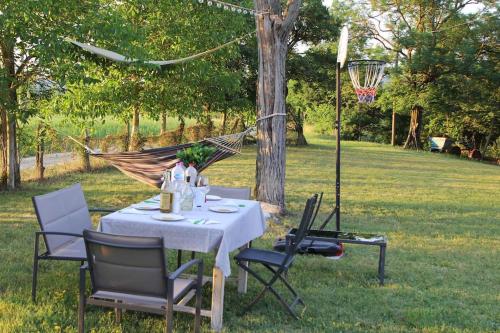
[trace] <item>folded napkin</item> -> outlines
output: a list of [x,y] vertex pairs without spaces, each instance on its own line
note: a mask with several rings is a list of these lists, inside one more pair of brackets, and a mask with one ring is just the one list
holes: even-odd
[[150,215],[154,212],[150,212],[138,210],[134,208],[125,208],[121,210],[120,209],[119,213],[124,214],[128,214],[145,215]]

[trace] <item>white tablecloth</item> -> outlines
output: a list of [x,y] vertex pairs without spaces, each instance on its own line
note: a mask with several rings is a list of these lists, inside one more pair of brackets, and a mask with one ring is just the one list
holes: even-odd
[[[187,220],[175,222],[165,222],[152,219],[151,215],[160,213],[157,211],[140,211],[141,214],[126,214],[119,211],[102,217],[99,229],[104,232],[123,235],[146,236],[163,237],[165,248],[176,249],[208,253],[212,250],[216,250],[215,266],[221,270],[227,278],[231,273],[230,264],[230,252],[263,235],[266,228],[265,219],[258,201],[225,199],[218,201],[207,202],[203,208],[181,213]],[[238,206],[239,211],[235,213],[217,213],[208,210],[208,206],[220,205],[223,204],[230,204]],[[191,219],[201,218],[221,222],[217,224],[193,224]]]

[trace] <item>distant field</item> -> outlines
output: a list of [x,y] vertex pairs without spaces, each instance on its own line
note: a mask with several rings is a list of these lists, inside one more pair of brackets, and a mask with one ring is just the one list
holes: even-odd
[[[62,117],[57,116],[50,120],[50,125],[56,132],[46,141],[47,153],[70,151],[74,150],[75,146],[72,142],[67,140],[66,136],[70,135],[76,138],[83,137],[82,129],[76,125],[66,120]],[[89,124],[90,135],[94,138],[103,138],[109,135],[118,135],[126,133],[125,123],[115,118],[109,117],[101,120],[96,120],[93,124]],[[154,120],[143,116],[140,120],[140,131],[142,135],[146,136],[159,135],[161,125],[159,120]],[[36,131],[39,120],[33,118],[28,124],[24,125],[22,131],[28,136],[33,136]],[[35,146],[28,143],[21,146],[22,152],[24,156],[32,156],[35,152]],[[167,117],[167,130],[173,130],[179,127],[179,122],[177,118],[173,117]],[[194,125],[196,121],[192,119],[186,119],[186,126]]]
[[[344,142],[342,154],[342,229],[385,233],[389,240],[386,271],[386,286],[380,287],[376,276],[377,249],[347,244],[347,256],[338,262],[316,257],[299,257],[288,275],[307,305],[300,321],[291,320],[273,297],[267,297],[245,316],[240,316],[240,310],[260,291],[260,285],[250,278],[247,296],[238,295],[236,284],[226,282],[224,322],[226,332],[427,332],[498,332],[500,328],[499,310],[500,244],[500,167],[424,152],[408,151],[386,145],[358,142]],[[31,273],[34,233],[38,228],[30,200],[30,196],[51,191],[76,182],[81,182],[90,206],[122,207],[146,198],[158,191],[128,178],[112,168],[104,168],[89,174],[74,172],[56,176],[41,184],[30,182],[23,184],[23,190],[0,195],[0,332],[76,332],[78,264],[43,262],[40,276],[39,300],[37,305],[30,303]],[[287,157],[286,200],[290,214],[280,224],[272,223],[264,237],[253,243],[255,247],[271,248],[273,240],[297,223],[306,198],[314,192],[325,191],[325,200],[319,220],[325,217],[333,203],[334,175],[334,142],[330,137],[309,136],[310,147],[288,147]],[[131,312],[126,312],[121,326],[114,323],[112,311],[89,306],[87,326],[94,332],[162,332],[164,323],[162,317]],[[207,170],[211,183],[238,186],[254,186],[255,147],[246,147],[241,155],[216,164]],[[192,331],[193,316],[175,313],[175,332]],[[202,255],[206,262],[206,274],[210,273],[212,255]],[[209,291],[206,287],[203,303],[209,305]],[[209,320],[203,319],[203,329],[209,332]],[[57,170],[48,170],[48,176],[61,173]]]

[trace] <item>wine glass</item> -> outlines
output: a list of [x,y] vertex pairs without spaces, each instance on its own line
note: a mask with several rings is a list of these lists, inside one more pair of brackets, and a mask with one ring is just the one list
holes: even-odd
[[205,202],[206,200],[206,195],[210,190],[209,184],[209,180],[207,176],[199,175],[196,181],[197,190],[201,195],[200,201],[202,201],[196,206],[201,207],[201,204]]

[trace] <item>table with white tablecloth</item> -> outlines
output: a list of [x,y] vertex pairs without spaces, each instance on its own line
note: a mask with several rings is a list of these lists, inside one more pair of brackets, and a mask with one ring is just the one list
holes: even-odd
[[[212,310],[201,312],[212,318],[212,327],[217,330],[222,329],[222,315],[224,291],[224,279],[231,274],[230,261],[230,252],[246,246],[251,241],[263,235],[266,229],[265,218],[258,201],[246,200],[223,199],[218,201],[209,201],[200,208],[180,213],[186,218],[180,221],[170,222],[154,220],[151,216],[160,212],[156,211],[137,210],[130,207],[102,217],[99,229],[103,232],[125,235],[163,237],[165,248],[208,253],[215,250],[215,265],[213,271]],[[228,205],[239,208],[237,212],[231,213],[220,213],[211,211],[207,208],[217,205]],[[239,292],[246,292],[246,276],[241,269],[239,275]],[[204,219],[200,224],[199,219]]]

